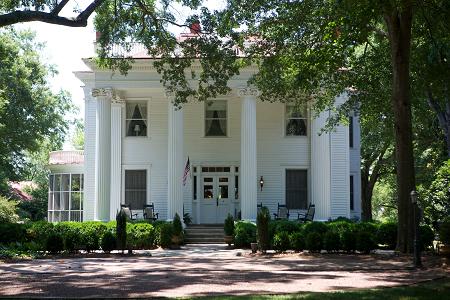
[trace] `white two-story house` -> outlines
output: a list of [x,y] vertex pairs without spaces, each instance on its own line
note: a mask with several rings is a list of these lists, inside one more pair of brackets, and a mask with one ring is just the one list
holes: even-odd
[[[289,207],[291,218],[295,218],[311,204],[316,206],[315,220],[326,220],[340,217],[359,218],[361,213],[360,196],[360,134],[358,116],[350,116],[350,125],[338,125],[333,132],[318,134],[326,122],[329,112],[323,112],[316,119],[308,106],[291,103],[270,103],[259,101],[257,88],[247,87],[247,80],[256,70],[250,66],[229,82],[230,93],[205,102],[191,101],[178,109],[173,106],[173,95],[165,91],[151,59],[137,52],[133,67],[126,76],[98,68],[91,59],[84,60],[92,71],[76,72],[76,76],[84,83],[85,105],[85,152],[52,153],[50,163],[51,175],[49,197],[49,221],[77,220],[114,220],[121,204],[128,204],[134,212],[141,216],[145,204],[153,203],[160,220],[172,219],[175,214],[189,213],[194,223],[203,224],[222,223],[228,214],[248,220],[256,220],[257,205],[261,203],[275,213],[279,204]],[[346,101],[343,95],[336,100],[337,105]]]

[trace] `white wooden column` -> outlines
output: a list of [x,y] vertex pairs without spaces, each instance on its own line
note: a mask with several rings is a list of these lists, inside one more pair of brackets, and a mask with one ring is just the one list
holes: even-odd
[[96,185],[95,189],[96,199],[96,207],[95,216],[96,220],[106,221],[109,220],[110,210],[109,206],[110,196],[110,169],[111,157],[110,153],[111,149],[111,100],[113,96],[113,90],[108,88],[96,88],[92,90],[92,96],[97,98],[96,117],[96,144],[95,167]]
[[242,98],[241,119],[241,169],[240,173],[241,191],[241,218],[244,220],[250,220],[255,221],[257,212],[257,156],[256,123],[256,98],[258,95],[258,90],[253,88],[243,88],[238,91],[239,96]]
[[183,215],[183,185],[182,181],[184,170],[184,142],[183,138],[184,134],[184,123],[183,110],[180,108],[176,108],[173,104],[173,96],[170,92],[166,94],[168,101],[168,210],[167,219],[172,220],[176,212],[182,219]]
[[125,101],[116,96],[112,99],[111,106],[111,173],[110,196],[110,220],[115,220],[117,212],[120,210],[121,198],[121,185],[122,181],[121,179],[122,157],[122,109],[125,105]]
[[325,132],[320,135],[319,134],[326,124],[327,119],[329,115],[328,111],[321,112],[315,119],[313,111],[311,114],[311,190],[311,201],[316,207],[315,215],[314,219],[324,221],[328,219],[331,215],[330,207],[331,189],[331,134]]

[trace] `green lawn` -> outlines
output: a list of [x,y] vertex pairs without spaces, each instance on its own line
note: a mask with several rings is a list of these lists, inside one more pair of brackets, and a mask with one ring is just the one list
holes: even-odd
[[374,289],[338,292],[320,293],[311,292],[283,295],[262,295],[240,296],[203,297],[199,299],[219,299],[223,300],[227,299],[240,300],[246,299],[253,300],[270,300],[275,299],[283,300],[287,299],[330,300],[351,299],[366,300],[391,300],[389,299],[404,300],[430,299],[443,300],[450,299],[450,278],[447,278],[421,284],[394,288]]

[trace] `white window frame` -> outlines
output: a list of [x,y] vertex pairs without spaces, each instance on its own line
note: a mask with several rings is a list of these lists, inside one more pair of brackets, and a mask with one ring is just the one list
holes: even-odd
[[[288,118],[287,111],[288,106],[295,106],[295,103],[291,102],[285,102],[283,106],[283,115],[282,122],[283,120],[282,127],[282,133],[283,137],[288,138],[297,138],[295,139],[302,138],[306,138],[310,135],[309,130],[310,132],[310,126],[309,119],[310,121],[309,110],[309,106],[305,103],[301,105],[305,105],[306,117],[302,118]],[[287,124],[289,119],[296,119],[305,120],[306,122],[306,134],[304,135],[288,135],[287,132]]]
[[[229,138],[229,103],[228,99],[220,98],[218,98],[214,99],[207,99],[203,105],[203,117],[202,119],[203,123],[202,127],[203,129],[202,133],[202,137],[210,139],[211,138]],[[206,110],[207,102],[210,101],[225,101],[226,105],[226,118],[218,118],[218,120],[222,120],[225,119],[226,121],[226,131],[224,136],[207,136],[206,133]]]
[[[123,124],[122,129],[123,133],[122,136],[128,139],[141,139],[150,138],[150,130],[151,126],[150,121],[150,104],[151,102],[149,98],[126,98],[125,104],[123,108],[122,118],[123,120]],[[130,120],[141,120],[139,119],[127,119],[127,105],[129,105],[135,103],[143,103],[145,102],[147,108],[146,111],[147,119],[146,117],[147,127],[147,134],[144,136],[131,136],[127,135],[128,128],[127,127],[127,121]]]
[[[145,170],[146,172],[146,185],[147,189],[146,194],[146,204],[148,204],[152,203],[151,198],[151,179],[150,181],[151,173],[151,165],[139,164],[135,164],[131,165],[123,165],[122,168],[122,182],[121,184],[123,188],[121,190],[121,199],[120,204],[125,204],[125,171],[128,170]],[[139,209],[135,211],[142,211],[142,209]]]

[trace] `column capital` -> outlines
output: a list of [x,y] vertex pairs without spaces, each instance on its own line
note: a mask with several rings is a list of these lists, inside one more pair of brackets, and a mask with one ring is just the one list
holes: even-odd
[[101,97],[112,98],[115,96],[115,92],[114,89],[110,88],[93,88],[91,91],[92,98],[93,97]]
[[121,98],[117,95],[114,95],[111,99],[111,105],[117,106],[121,106],[121,107],[125,106],[125,100]]
[[237,89],[237,92],[239,97],[252,96],[257,97],[260,95],[260,91],[257,88],[253,87],[244,87]]
[[176,91],[175,93],[175,91],[165,90],[165,94],[166,98],[171,99],[169,100],[173,100],[173,98],[175,98]]

